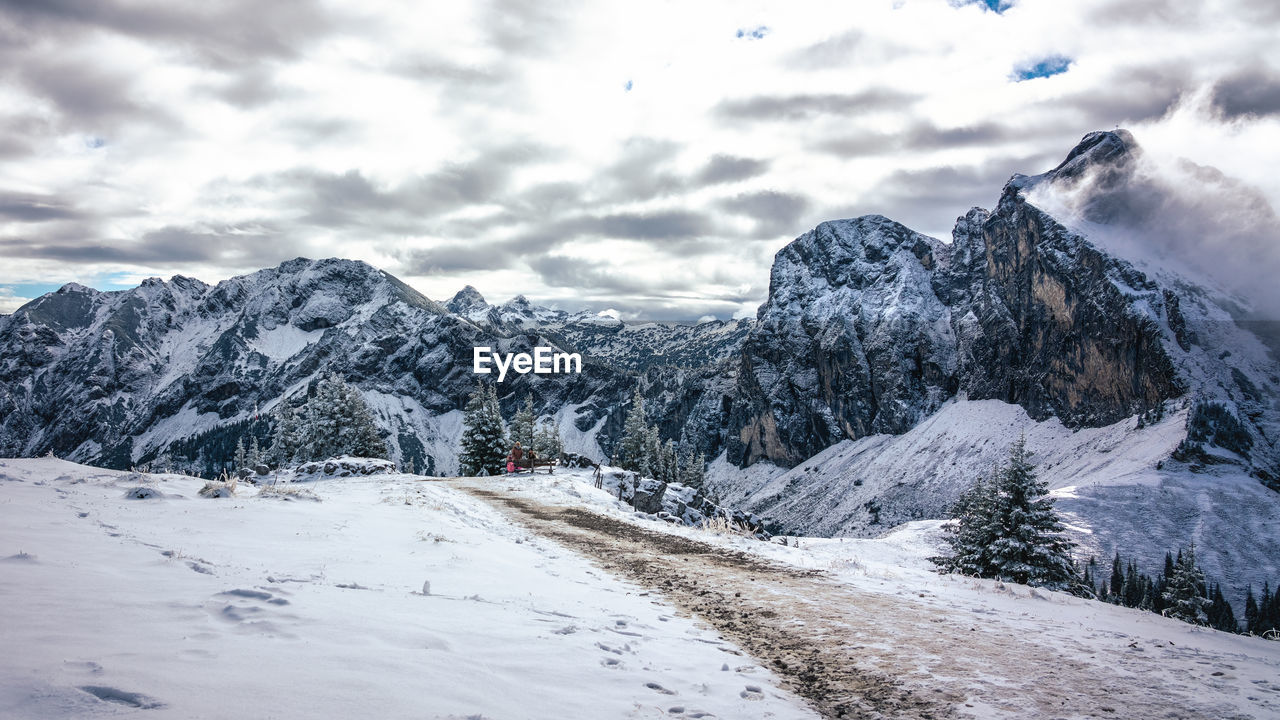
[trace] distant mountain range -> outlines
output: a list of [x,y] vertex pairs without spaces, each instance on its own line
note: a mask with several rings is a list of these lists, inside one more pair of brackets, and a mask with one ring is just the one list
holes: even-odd
[[[948,244],[876,215],[824,223],[783,248],[774,259],[768,297],[754,320],[686,324],[621,322],[613,317],[543,308],[521,297],[493,306],[469,286],[442,305],[384,272],[355,261],[299,259],[213,285],[179,276],[112,293],[69,284],[0,319],[0,455],[55,455],[120,468],[158,460],[202,469],[241,434],[267,435],[267,414],[282,397],[304,394],[322,372],[336,371],[360,388],[385,432],[394,457],[430,472],[456,472],[461,409],[473,387],[471,348],[484,344],[508,353],[545,345],[584,354],[582,375],[523,375],[498,388],[508,413],[530,393],[540,414],[557,418],[569,450],[607,460],[618,440],[630,396],[639,387],[662,434],[715,458],[710,477],[724,499],[734,498],[793,531],[870,534],[900,520],[937,515],[1020,432],[1056,463],[1077,463],[1075,475],[1045,467],[1059,490],[1084,477],[1098,487],[1155,487],[1189,477],[1248,478],[1259,517],[1275,516],[1280,483],[1280,364],[1248,321],[1264,310],[1199,280],[1133,263],[1100,243],[1077,218],[1055,217],[1028,198],[1059,187],[1088,195],[1092,223],[1110,222],[1133,171],[1136,144],[1127,132],[1089,133],[1054,171],[1008,181],[993,211],[974,208],[959,218]],[[1124,534],[1077,496],[1074,508],[1101,552],[1113,547]],[[1144,541],[1147,555],[1203,531],[1202,545],[1224,541],[1202,519],[1193,528],[1166,527]],[[1090,462],[1109,453],[1134,460],[1104,478]],[[933,449],[890,459],[927,434]],[[1094,434],[1113,446],[1062,448]],[[1275,530],[1258,546],[1280,557]]]

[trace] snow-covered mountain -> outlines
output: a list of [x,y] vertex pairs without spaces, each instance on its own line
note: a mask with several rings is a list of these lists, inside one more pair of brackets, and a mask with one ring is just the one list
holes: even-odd
[[265,416],[284,396],[297,397],[323,372],[338,372],[357,385],[374,410],[395,457],[428,472],[455,472],[461,409],[474,386],[472,347],[485,344],[503,352],[527,351],[540,344],[583,353],[587,360],[581,375],[514,375],[499,387],[508,411],[530,393],[540,414],[558,417],[569,450],[603,458],[597,435],[621,427],[624,400],[634,386],[633,370],[662,365],[700,363],[730,355],[745,334],[747,323],[639,324],[536,307],[522,297],[492,308],[470,287],[443,306],[430,300],[387,273],[355,261],[298,259],[212,286],[190,278],[151,279],[128,291],[101,292],[73,283],[31,302],[0,322],[0,455],[57,455],[124,469],[163,456],[179,463],[230,437],[265,429]]
[[[1274,312],[1181,267],[1155,264],[1113,237],[1151,220],[1148,181],[1138,176],[1134,138],[1118,131],[1088,134],[1059,167],[1040,175],[1011,177],[993,210],[972,209],[958,219],[948,244],[876,215],[823,223],[776,254],[768,297],[754,320],[681,324],[624,322],[605,314],[573,313],[539,306],[522,297],[493,306],[470,286],[440,305],[387,274],[357,261],[300,259],[212,286],[180,276],[116,293],[69,285],[0,319],[0,455],[57,455],[118,468],[162,457],[189,458],[247,432],[266,435],[266,414],[281,398],[303,392],[322,372],[337,371],[358,387],[374,409],[394,456],[429,472],[453,472],[462,405],[474,385],[470,348],[485,344],[506,352],[546,344],[585,355],[582,375],[510,377],[499,389],[507,412],[532,393],[538,413],[558,419],[569,450],[605,460],[621,433],[628,398],[638,386],[661,433],[716,458],[711,478],[721,500],[770,516],[788,532],[872,535],[897,522],[938,515],[1021,432],[1026,432],[1046,476],[1072,509],[1081,535],[1105,554],[1121,544],[1145,557],[1196,539],[1227,580],[1244,577],[1245,558],[1273,550],[1275,531],[1229,559],[1231,517],[1252,504],[1251,522],[1275,512],[1280,486],[1280,368],[1256,322]],[[1115,494],[1137,486],[1182,499],[1151,506],[1159,531],[1137,541],[1130,536],[1142,512]],[[1175,491],[1198,479],[1219,478],[1216,488],[1250,488],[1236,495]]]
[[[1124,258],[1112,245],[1093,239],[1132,207],[1133,172],[1136,144],[1127,132],[1088,134],[1058,168],[1035,177],[1013,176],[992,212],[975,207],[957,221],[951,243],[941,243],[877,215],[822,224],[777,253],[769,297],[744,345],[733,381],[723,390],[723,452],[710,474],[721,500],[770,517],[787,533],[874,536],[902,521],[938,516],[1025,431],[1042,473],[1075,517],[1078,538],[1101,555],[1121,549],[1155,568],[1165,551],[1196,541],[1211,572],[1239,586],[1276,574],[1280,542],[1274,529],[1280,500],[1280,363],[1244,319],[1275,312],[1193,277]],[[1106,210],[1061,220],[1033,203],[1064,187],[1075,192],[1090,177],[1086,206]]]

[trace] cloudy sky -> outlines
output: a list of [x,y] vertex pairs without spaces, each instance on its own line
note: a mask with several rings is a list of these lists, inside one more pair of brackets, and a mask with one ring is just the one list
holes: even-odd
[[767,291],[770,258],[783,244],[823,220],[877,212],[944,239],[956,217],[974,205],[991,207],[1009,174],[1051,169],[1086,131],[1126,127],[1151,154],[1191,159],[1251,186],[1280,208],[1280,6],[1273,1],[1023,0],[961,4],[944,0],[869,0],[862,2],[394,2],[94,0],[0,0],[0,313],[71,280],[103,289],[126,288],[149,276],[189,275],[211,282],[301,256],[365,259],[442,301],[468,283],[496,302],[520,293],[563,309],[616,309],[632,317],[679,319],[752,313]]

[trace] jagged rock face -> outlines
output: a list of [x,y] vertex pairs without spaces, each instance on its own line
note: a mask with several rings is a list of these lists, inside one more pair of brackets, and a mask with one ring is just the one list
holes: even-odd
[[1153,408],[1185,391],[1164,348],[1159,319],[1133,310],[1137,297],[1158,309],[1164,304],[1158,287],[1127,264],[1107,256],[1021,198],[1016,187],[1009,186],[994,214],[973,210],[956,227],[952,249],[955,260],[935,279],[940,294],[951,305],[959,348],[958,385],[974,399],[998,399],[1022,405],[1036,420],[1056,416],[1069,426],[1101,426]]
[[[1097,427],[1159,408],[1163,402],[1191,391],[1221,395],[1213,387],[1245,387],[1200,342],[1184,311],[1192,306],[1201,317],[1215,313],[1203,290],[1153,279],[1103,250],[1026,200],[1025,190],[1047,183],[1092,183],[1085,212],[1092,222],[1145,211],[1143,191],[1129,182],[1136,150],[1131,136],[1122,132],[1089,134],[1058,168],[1037,177],[1013,176],[993,212],[975,208],[958,220],[949,246],[877,216],[825,223],[786,247],[776,256],[769,296],[742,351],[724,442],[730,461],[745,466],[763,458],[788,467],[841,440],[908,430],[956,393],[1020,404],[1036,420],[1057,416],[1069,427]],[[1260,446],[1269,420],[1258,421],[1250,447]],[[1249,374],[1256,388],[1269,371],[1258,364]],[[1249,393],[1241,389],[1239,401],[1239,418],[1248,415]],[[1272,473],[1273,458],[1257,466]]]
[[955,348],[947,309],[933,292],[931,281],[941,243],[877,215],[823,224],[780,251],[774,261],[768,301],[761,307],[755,327],[743,348],[731,422],[738,432],[727,440],[731,458],[746,464],[765,458],[791,465],[846,437],[906,431],[954,392]]

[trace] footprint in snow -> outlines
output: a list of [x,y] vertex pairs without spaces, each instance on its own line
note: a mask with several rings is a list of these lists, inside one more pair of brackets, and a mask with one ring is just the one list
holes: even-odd
[[764,697],[763,693],[760,687],[752,685],[747,685],[744,690],[739,693],[741,697],[748,700],[762,700]]
[[77,688],[96,697],[102,701],[137,709],[156,709],[165,707],[164,703],[144,694],[126,691],[106,686],[82,686]]
[[665,688],[660,684],[653,682],[649,682],[644,685],[647,688],[666,695],[676,695],[676,692]]

